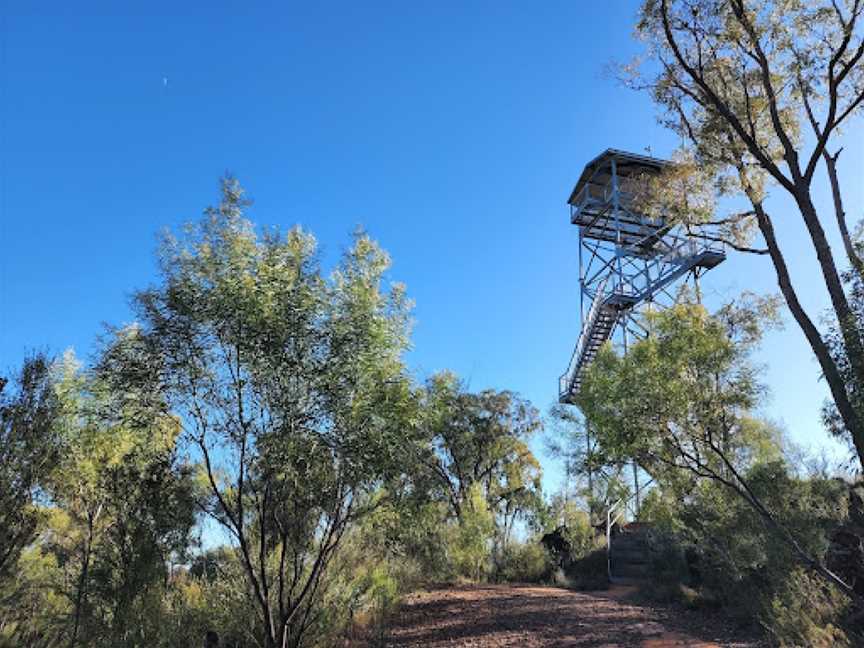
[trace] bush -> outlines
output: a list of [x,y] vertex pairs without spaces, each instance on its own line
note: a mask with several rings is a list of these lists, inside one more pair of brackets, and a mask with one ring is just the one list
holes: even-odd
[[493,515],[489,509],[479,484],[474,484],[471,488],[451,543],[451,553],[452,561],[458,575],[476,581],[482,581],[488,574],[491,556],[491,540],[495,529]]
[[163,612],[161,616],[161,642],[155,644],[162,648],[176,648],[201,645],[205,632],[214,631],[220,636],[220,645],[227,648],[244,647],[250,643],[250,639],[261,640],[254,625],[256,611],[246,596],[242,568],[233,550],[221,549],[206,554],[199,560],[193,562],[193,568],[188,572],[178,571],[171,579],[163,599]]
[[848,599],[834,587],[828,586],[819,578],[801,568],[795,568],[772,598],[762,614],[762,622],[779,646],[791,648],[799,646],[807,646],[811,648],[844,648],[862,644],[852,642],[845,632],[836,624],[843,615],[848,606]]
[[[718,483],[704,482],[692,488],[682,502],[655,492],[646,500],[643,517],[651,521],[654,530],[651,545],[651,596],[668,600],[672,599],[699,606],[710,604],[721,605],[726,613],[743,621],[760,624],[778,646],[830,646],[863,645],[850,639],[846,619],[848,602],[841,593],[801,566],[797,556],[777,534],[767,528],[762,520],[742,499]],[[838,480],[798,477],[780,460],[755,465],[745,476],[755,494],[811,555],[824,557],[828,548],[828,535],[848,517],[848,487]]]
[[554,513],[553,524],[559,524],[554,528],[547,527],[547,532],[543,535],[541,542],[549,553],[552,561],[559,567],[565,570],[574,562],[585,556],[604,542],[603,535],[599,536],[591,525],[589,515],[584,511],[580,509],[572,502],[566,502],[558,505],[559,510]]
[[552,564],[548,553],[538,542],[529,542],[527,543],[512,543],[507,546],[502,553],[497,575],[499,580],[507,582],[515,582],[536,583],[549,580],[552,572]]
[[598,548],[588,553],[568,566],[563,573],[565,577],[561,584],[580,590],[594,590],[607,589],[609,585],[607,553],[605,548]]
[[648,536],[648,564],[652,582],[665,585],[692,584],[694,579],[689,567],[687,559],[687,553],[674,535],[661,527],[652,531]]

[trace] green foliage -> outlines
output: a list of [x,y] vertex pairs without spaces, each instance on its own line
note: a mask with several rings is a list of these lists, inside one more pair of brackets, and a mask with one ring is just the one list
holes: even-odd
[[[864,465],[864,320],[854,302],[854,286],[844,287],[841,274],[846,262],[859,277],[864,270],[860,249],[849,232],[838,165],[841,132],[860,116],[864,100],[864,21],[858,0],[776,0],[772,2],[697,0],[643,0],[636,31],[645,44],[648,64],[641,72],[637,63],[628,70],[635,88],[647,90],[661,111],[661,122],[681,137],[684,151],[668,174],[661,174],[648,201],[667,218],[713,241],[728,241],[736,250],[768,254],[787,305],[818,361],[834,402],[827,408],[832,429],[854,445],[858,468]],[[816,253],[832,327],[827,336],[819,328],[817,318],[804,307],[790,269],[796,257],[777,238],[769,198],[772,184],[791,197],[805,226],[801,232]],[[820,182],[833,201],[830,215],[817,209],[814,197]],[[829,229],[835,222],[845,259],[831,249]],[[816,171],[824,164],[828,183]],[[757,231],[763,240],[752,248]],[[717,214],[725,203],[733,209]],[[750,208],[740,209],[742,197]]]
[[43,552],[37,547],[28,547],[20,555],[15,566],[14,577],[5,580],[0,586],[0,648],[17,648],[24,646],[39,648],[57,645],[67,636],[64,631],[70,608],[69,602],[62,589],[63,581],[56,556]]
[[[547,513],[546,532],[541,541],[549,558],[549,563],[555,569],[551,570],[551,579],[562,585],[579,589],[602,589],[608,585],[608,574],[605,543],[605,535],[597,533],[591,524],[589,514],[580,508],[577,503],[562,495],[557,495],[551,500]],[[607,484],[615,483],[614,479]]]
[[581,590],[601,590],[609,587],[607,550],[603,547],[594,549],[569,565],[564,571],[565,578],[561,584]]
[[643,499],[640,514],[640,521],[654,524],[658,527],[671,531],[675,529],[676,515],[679,503],[674,491],[668,488],[652,488]]
[[370,616],[369,625],[371,626],[373,639],[377,645],[384,647],[386,639],[387,622],[390,616],[395,609],[398,599],[398,584],[395,578],[390,574],[386,568],[379,566],[367,574],[363,586],[367,598],[370,602]]
[[52,471],[40,483],[47,497],[41,508],[40,541],[29,548],[16,589],[18,600],[10,609],[11,616],[30,614],[20,607],[22,600],[40,601],[45,613],[34,627],[13,630],[11,635],[35,645],[50,645],[53,636],[74,645],[118,644],[147,646],[158,633],[160,600],[167,574],[167,558],[181,557],[189,543],[194,520],[194,495],[190,469],[178,462],[176,452],[177,422],[158,411],[136,407],[134,418],[115,393],[105,391],[99,380],[83,373],[71,352],[55,367],[58,414],[51,423],[63,440],[63,451]]
[[498,517],[506,537],[516,517],[535,514],[542,505],[540,495],[541,467],[527,444],[542,425],[537,412],[530,403],[511,392],[487,390],[476,394],[467,392],[454,375],[442,372],[428,381],[424,395],[423,410],[424,447],[421,452],[421,465],[424,469],[415,482],[417,489],[437,500],[447,502],[453,516],[461,519],[463,506],[475,484],[479,486],[490,510]]
[[[14,390],[3,381],[0,399],[0,631],[0,648],[24,645],[35,648],[110,646],[172,648],[200,645],[207,632],[218,633],[225,648],[322,648],[359,634],[383,644],[388,621],[402,593],[426,581],[499,577],[536,581],[547,571],[546,556],[537,544],[520,544],[511,539],[517,520],[536,531],[544,514],[539,463],[528,445],[542,423],[530,403],[509,391],[469,392],[452,374],[441,374],[418,387],[402,360],[410,340],[410,304],[401,285],[388,282],[389,257],[374,241],[360,231],[331,273],[321,270],[314,237],[302,230],[260,232],[243,216],[249,204],[236,180],[225,178],[220,203],[176,238],[167,235],[160,250],[160,282],[133,297],[138,322],[104,335],[94,367],[82,368],[71,352],[51,368],[43,358],[27,363]],[[210,547],[201,553],[194,532]]]
[[549,554],[540,543],[535,540],[526,542],[512,542],[504,548],[497,571],[497,578],[504,582],[527,583],[537,583],[548,580],[552,572],[553,566]]
[[596,436],[576,409],[567,405],[556,404],[549,412],[550,430],[547,439],[549,451],[564,462],[565,474],[565,489],[583,500],[591,518],[595,523],[599,523],[609,505],[622,496],[616,492],[620,483],[619,477],[622,467],[611,457],[607,457]]
[[725,472],[728,468],[719,452],[733,462],[746,462],[753,449],[752,440],[744,437],[754,427],[745,420],[747,412],[757,404],[762,391],[747,355],[749,346],[743,343],[749,330],[726,322],[722,317],[711,317],[701,306],[682,304],[662,312],[647,315],[647,323],[652,332],[650,337],[634,344],[625,356],[618,356],[608,347],[602,350],[586,374],[579,401],[588,421],[594,427],[607,454],[620,459],[634,458],[657,474],[667,468],[696,467],[701,471]]
[[[655,594],[675,598],[683,596],[693,605],[716,600],[744,619],[756,620],[782,641],[822,641],[820,631],[839,638],[830,625],[847,629],[845,605],[838,604],[839,580],[824,564],[831,536],[847,517],[848,486],[841,481],[795,475],[784,460],[781,435],[777,427],[752,415],[761,403],[764,391],[749,355],[766,324],[773,324],[773,306],[750,298],[710,315],[700,306],[683,304],[645,318],[652,336],[633,345],[623,357],[605,348],[586,373],[579,402],[607,457],[637,460],[655,479],[655,489],[646,499],[639,519],[654,523],[652,564]],[[792,566],[808,569],[807,581],[820,584],[813,591],[814,615],[789,625],[796,613],[791,601],[802,595],[800,574],[794,578]]]
[[[720,603],[730,614],[760,623],[780,645],[848,645],[846,616],[850,599],[802,566],[789,567],[799,563],[799,558],[779,534],[767,532],[760,516],[735,493],[715,482],[700,482],[685,500],[658,494],[656,489],[646,501],[645,518],[653,524],[651,565],[654,594],[679,600],[684,592],[692,593],[687,602],[694,605]],[[828,537],[847,516],[847,488],[840,480],[796,477],[784,463],[775,461],[756,465],[745,476],[756,495],[791,532],[806,551],[822,557],[828,549]],[[692,586],[695,590],[681,588],[681,584]]]
[[167,238],[161,251],[162,282],[134,297],[140,324],[119,332],[100,366],[116,391],[163,399],[182,426],[183,437],[200,463],[208,494],[206,508],[235,541],[249,594],[255,600],[264,646],[302,646],[314,633],[328,580],[324,577],[345,534],[374,505],[373,494],[386,481],[399,478],[410,465],[416,401],[402,358],[409,341],[409,306],[402,285],[384,286],[390,259],[371,238],[359,232],[335,270],[327,277],[319,266],[314,238],[299,228],[259,235],[243,213],[249,204],[236,180],[224,179],[221,204],[206,211],[204,220],[189,227],[181,239]]
[[680,584],[691,584],[691,575],[684,546],[680,541],[679,537],[672,533],[660,523],[654,521],[655,527],[648,536],[648,566],[651,576],[649,586],[652,590],[653,597],[663,600],[677,600],[681,593]]
[[589,515],[574,502],[558,494],[558,496],[552,498],[549,508],[546,532],[557,532],[566,543],[569,550],[565,556],[553,556],[559,565],[567,565],[582,558],[597,547],[597,543],[602,540],[591,525]]
[[35,538],[39,515],[34,496],[45,478],[54,467],[60,456],[61,442],[54,423],[58,407],[48,360],[40,355],[26,359],[20,373],[11,380],[0,377],[0,585],[15,564],[21,551]]
[[459,575],[476,581],[484,580],[490,568],[492,538],[495,528],[493,515],[489,508],[479,483],[475,483],[469,488],[466,499],[461,506],[462,514],[453,530],[451,549],[452,561]]
[[778,646],[792,648],[799,646],[806,646],[814,648],[845,648],[860,644],[853,641],[838,625],[838,621],[846,610],[848,605],[848,598],[836,588],[822,582],[809,572],[797,566],[788,576],[782,586],[778,588],[765,611],[766,625]]
[[255,607],[246,590],[243,569],[235,551],[223,548],[206,552],[208,569],[196,574],[196,569],[185,570],[181,568],[176,570],[162,595],[161,608],[156,615],[160,622],[158,631],[153,638],[153,645],[163,648],[181,648],[200,645],[207,631],[217,632],[224,648],[243,648],[262,645],[263,641],[260,630],[255,623]]
[[443,373],[431,377],[423,391],[419,417],[422,434],[416,444],[417,472],[406,480],[398,494],[401,525],[391,527],[390,539],[421,564],[422,571],[436,580],[498,578],[517,520],[537,527],[544,510],[540,482],[541,466],[528,445],[532,437],[541,427],[539,415],[529,402],[510,392],[488,390],[477,393],[468,392],[453,374]]

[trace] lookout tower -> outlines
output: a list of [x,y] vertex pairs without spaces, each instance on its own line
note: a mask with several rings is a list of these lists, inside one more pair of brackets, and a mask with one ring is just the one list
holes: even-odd
[[579,269],[581,332],[567,369],[559,381],[559,402],[572,404],[580,389],[583,372],[607,340],[618,337],[625,348],[629,337],[642,337],[646,332],[634,316],[637,305],[649,303],[667,305],[675,301],[673,283],[693,277],[695,281],[705,272],[725,260],[725,251],[699,237],[690,236],[681,226],[661,216],[646,214],[643,205],[650,181],[672,164],[668,161],[613,149],[608,149],[586,165],[568,200],[571,222],[579,228]]

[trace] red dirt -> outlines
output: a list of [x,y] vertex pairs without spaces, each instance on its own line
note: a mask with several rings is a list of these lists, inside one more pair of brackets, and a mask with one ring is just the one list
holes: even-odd
[[602,592],[576,592],[560,588],[504,585],[445,588],[416,593],[406,598],[399,612],[391,622],[386,645],[395,648],[438,648],[459,646],[469,648],[541,648],[561,647],[600,648],[755,648],[756,643],[739,637],[716,617],[679,609],[631,602],[633,588],[618,587]]

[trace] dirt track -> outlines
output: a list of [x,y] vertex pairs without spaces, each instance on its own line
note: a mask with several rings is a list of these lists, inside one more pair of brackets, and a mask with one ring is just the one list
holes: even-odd
[[618,587],[605,592],[580,593],[563,589],[531,586],[493,585],[439,589],[415,594],[407,598],[389,630],[387,646],[437,648],[458,646],[476,648],[520,647],[663,648],[682,647],[705,648],[754,648],[756,644],[738,637],[718,618],[677,609],[631,603],[632,589]]

